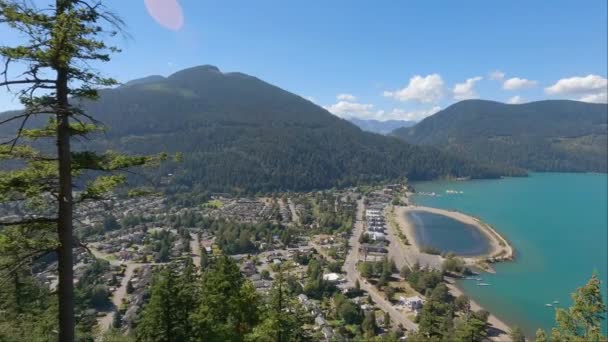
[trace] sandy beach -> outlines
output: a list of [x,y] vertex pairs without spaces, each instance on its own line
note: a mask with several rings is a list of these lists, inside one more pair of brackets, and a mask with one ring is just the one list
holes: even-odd
[[458,212],[435,208],[414,205],[405,206],[395,206],[395,216],[399,225],[404,231],[407,238],[417,250],[421,247],[416,239],[412,222],[408,219],[406,214],[411,211],[424,211],[446,216],[477,228],[488,238],[491,248],[488,253],[481,255],[462,258],[469,263],[475,263],[481,260],[499,261],[504,260],[511,260],[514,256],[514,250],[507,240],[503,237],[490,226],[471,216]]
[[[499,319],[494,315],[490,313],[488,320],[489,327],[488,332],[489,338],[494,341],[511,341],[509,334],[510,329],[508,325]],[[448,278],[447,280],[448,284],[447,285],[449,289],[451,294],[455,297],[465,294],[462,290],[455,285],[454,279]],[[477,303],[474,300],[470,299],[470,304],[471,310],[476,311],[484,309]]]
[[[473,217],[459,212],[420,206],[410,205],[406,207],[400,206],[394,206],[395,220],[407,238],[411,245],[406,247],[420,253],[420,246],[415,236],[413,224],[407,218],[407,212],[414,210],[419,210],[448,216],[454,219],[476,227],[486,235],[491,244],[491,248],[490,252],[484,255],[463,258],[467,264],[475,265],[478,261],[491,259],[492,261],[509,260],[513,258],[514,252],[512,247],[505,238],[488,225]],[[510,330],[509,326],[491,313],[488,319],[490,327],[488,331],[490,339],[494,341],[511,341],[510,337],[508,333]],[[455,279],[450,278],[446,278],[451,295],[456,297],[464,294],[462,290],[456,286]],[[479,304],[472,300],[470,300],[471,309],[475,311],[483,309]]]

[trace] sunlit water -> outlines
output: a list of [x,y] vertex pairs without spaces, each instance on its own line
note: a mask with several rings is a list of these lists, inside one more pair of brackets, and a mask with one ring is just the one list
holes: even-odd
[[[554,323],[554,309],[545,305],[558,301],[560,306],[570,306],[570,293],[588,280],[595,270],[603,281],[603,291],[605,303],[608,292],[606,285],[608,262],[608,217],[607,174],[536,173],[527,178],[508,178],[500,180],[423,182],[414,184],[418,192],[435,192],[441,196],[414,195],[414,200],[417,204],[447,209],[453,209],[479,217],[492,225],[513,244],[516,250],[516,261],[495,265],[497,275],[483,274],[483,281],[491,286],[477,286],[475,281],[464,280],[460,284],[468,294],[483,306],[511,325],[518,325],[530,336],[539,327],[549,329]],[[446,193],[446,189],[461,192],[462,194]]]

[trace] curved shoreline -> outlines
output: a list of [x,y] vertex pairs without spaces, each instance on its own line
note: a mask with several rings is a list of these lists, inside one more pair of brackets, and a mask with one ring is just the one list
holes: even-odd
[[[480,230],[490,241],[491,248],[490,252],[483,255],[471,257],[461,257],[467,264],[478,266],[480,262],[496,262],[506,260],[512,260],[514,256],[514,250],[507,240],[497,232],[494,228],[478,219],[460,212],[409,204],[408,206],[394,206],[396,223],[401,231],[405,233],[406,237],[411,243],[408,247],[421,254],[419,242],[417,241],[413,223],[408,219],[406,214],[410,211],[416,210],[420,210],[447,216],[451,218],[473,226]],[[490,339],[494,341],[510,341],[510,328],[508,324],[491,313],[488,318]],[[457,284],[455,279],[446,277],[448,287],[452,295],[456,297],[466,293]],[[472,310],[480,310],[484,308],[469,297]],[[494,272],[489,266],[485,270],[489,272]]]
[[469,263],[476,263],[480,261],[493,262],[508,260],[512,260],[514,256],[514,249],[505,238],[489,225],[476,218],[457,211],[452,211],[436,208],[412,205],[402,207],[395,207],[396,218],[400,226],[405,229],[406,236],[411,241],[413,246],[419,251],[421,247],[417,240],[413,223],[407,218],[407,214],[412,211],[423,211],[446,216],[463,223],[474,227],[484,234],[490,243],[490,252],[481,255],[461,257]]

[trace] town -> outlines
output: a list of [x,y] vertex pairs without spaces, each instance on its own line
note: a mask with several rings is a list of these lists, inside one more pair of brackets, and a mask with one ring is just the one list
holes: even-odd
[[[468,315],[471,305],[468,298],[461,294],[451,296],[448,280],[471,271],[455,256],[424,253],[410,248],[407,237],[394,219],[394,208],[407,205],[409,188],[404,184],[302,193],[288,193],[262,197],[234,197],[224,194],[212,194],[205,202],[186,206],[177,204],[161,196],[126,198],[115,196],[92,208],[78,208],[77,234],[82,246],[76,250],[75,284],[90,297],[89,307],[85,312],[90,330],[101,336],[111,328],[126,334],[132,333],[150,296],[150,287],[158,270],[168,266],[179,270],[191,264],[200,270],[221,255],[227,255],[237,264],[243,277],[250,281],[261,297],[269,294],[277,277],[284,277],[295,284],[298,302],[306,313],[303,328],[312,339],[329,341],[352,338],[360,334],[359,326],[364,327],[363,336],[391,336],[398,339],[406,339],[418,330],[429,296],[438,296],[440,301],[452,301],[461,316]],[[56,262],[47,260],[36,263],[35,277],[51,291],[57,287]],[[3,205],[1,214],[7,220],[23,212],[21,204]],[[479,318],[485,328],[488,317],[487,311],[479,311]]]

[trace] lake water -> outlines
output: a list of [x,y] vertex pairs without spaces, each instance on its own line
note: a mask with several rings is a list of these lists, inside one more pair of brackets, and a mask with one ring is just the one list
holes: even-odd
[[443,215],[423,211],[415,210],[406,214],[413,224],[417,242],[420,246],[431,247],[444,252],[452,252],[457,255],[464,256],[468,256],[481,255],[487,253],[490,249],[489,241],[483,233],[473,226]]
[[[426,206],[457,210],[480,218],[493,226],[512,243],[516,251],[516,261],[494,265],[498,274],[483,274],[483,281],[492,284],[484,287],[476,286],[475,281],[462,281],[460,285],[470,297],[508,323],[519,326],[530,336],[539,327],[549,329],[554,323],[554,309],[544,305],[557,300],[563,306],[571,305],[570,294],[588,280],[595,270],[603,282],[604,303],[608,298],[608,289],[606,285],[608,265],[608,193],[608,176],[604,174],[533,173],[528,178],[509,178],[498,180],[421,182],[414,185],[418,192],[435,192],[441,196],[414,195],[414,202]],[[446,190],[456,191],[461,193],[446,193]]]

